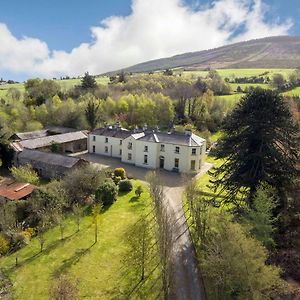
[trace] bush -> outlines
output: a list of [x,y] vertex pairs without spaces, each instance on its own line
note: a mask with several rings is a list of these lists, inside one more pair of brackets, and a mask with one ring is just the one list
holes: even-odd
[[114,176],[112,179],[117,186],[122,179],[120,176]]
[[16,167],[12,167],[10,170],[13,176],[18,182],[29,183],[36,185],[39,183],[39,177],[36,171],[34,171],[31,165],[23,165],[25,166]]
[[121,177],[122,180],[126,179],[126,173],[124,168],[116,168],[114,171],[115,178],[116,177]]
[[0,256],[6,254],[8,252],[9,248],[9,241],[2,235],[0,235]]
[[136,188],[135,193],[137,197],[140,197],[143,191],[142,185],[141,187],[140,185]]
[[121,180],[119,183],[119,191],[124,192],[128,192],[132,190],[133,188],[132,182],[130,180],[126,179],[125,180]]
[[116,200],[118,192],[118,188],[113,181],[114,180],[108,179],[97,189],[95,193],[95,197],[97,202],[102,202],[104,206],[105,205],[109,205],[113,203]]

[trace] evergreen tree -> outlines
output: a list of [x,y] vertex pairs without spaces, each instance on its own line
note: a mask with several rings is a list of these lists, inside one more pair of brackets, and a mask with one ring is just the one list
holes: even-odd
[[[213,172],[214,178],[212,182],[215,188],[227,192],[228,201],[234,202],[238,193],[243,192],[246,199],[251,206],[257,187],[262,183],[266,183],[275,188],[282,194],[283,187],[290,182],[297,174],[296,164],[297,160],[296,141],[295,136],[297,132],[297,128],[293,122],[291,114],[281,95],[274,91],[256,88],[244,96],[241,101],[233,111],[227,118],[223,127],[224,135],[217,147],[215,153],[217,159],[224,159],[223,164]],[[281,196],[282,206],[286,204]]]
[[96,127],[99,120],[99,107],[100,109],[99,103],[95,102],[97,101],[93,99],[90,99],[87,105],[85,110],[85,114],[86,118],[91,130],[94,130]]
[[81,81],[81,88],[85,90],[95,89],[97,86],[96,80],[95,80],[93,76],[89,75],[89,74],[87,71]]

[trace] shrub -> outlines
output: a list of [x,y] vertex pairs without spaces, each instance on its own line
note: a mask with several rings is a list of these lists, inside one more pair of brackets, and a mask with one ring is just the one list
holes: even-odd
[[143,189],[141,185],[140,185],[136,188],[135,193],[137,197],[140,197],[143,191]]
[[126,179],[125,180],[121,180],[119,183],[119,191],[124,192],[128,192],[132,190],[133,188],[132,182],[130,180]]
[[31,165],[23,165],[25,166],[16,167],[12,167],[10,170],[13,176],[18,182],[22,182],[29,183],[36,185],[39,183],[39,177],[36,171],[34,171]]
[[95,197],[97,202],[102,202],[104,206],[105,205],[109,205],[113,203],[116,200],[118,192],[118,188],[113,181],[114,180],[108,179],[96,190]]
[[114,171],[114,175],[117,177],[121,177],[122,180],[126,178],[126,173],[124,168],[116,168]]
[[9,241],[2,235],[0,235],[0,256],[6,254],[8,252],[9,248]]
[[115,176],[112,178],[115,184],[118,185],[119,183],[122,179],[120,176]]

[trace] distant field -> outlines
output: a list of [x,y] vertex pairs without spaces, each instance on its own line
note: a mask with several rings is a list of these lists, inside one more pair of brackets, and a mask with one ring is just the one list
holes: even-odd
[[[66,221],[65,239],[61,241],[59,227],[51,228],[46,234],[45,250],[40,254],[39,249],[39,244],[36,237],[25,247],[17,252],[18,256],[19,267],[15,267],[15,254],[0,259],[0,267],[12,280],[14,284],[13,299],[23,300],[36,299],[48,299],[48,287],[51,280],[57,278],[57,274],[64,272],[72,274],[79,279],[80,299],[124,299],[125,286],[129,283],[133,284],[123,263],[127,249],[126,240],[124,234],[129,227],[135,224],[143,212],[149,211],[149,195],[146,191],[137,200],[134,191],[120,196],[115,203],[99,216],[99,238],[98,243],[94,244],[94,227],[91,215],[82,219],[80,232],[76,233],[76,225],[71,218]],[[134,181],[135,188],[140,182]],[[150,299],[155,299],[154,295],[149,295]]]
[[296,87],[295,89],[288,91],[282,94],[285,94],[283,95],[294,96],[300,96],[300,87]]
[[246,88],[253,87],[260,87],[266,89],[272,89],[272,87],[270,85],[266,84],[237,84],[233,83],[235,84],[230,83],[230,84],[232,91],[232,92],[236,92],[238,86],[240,86],[244,91]]
[[241,98],[244,94],[240,93],[241,94],[235,93],[237,94],[228,95],[220,96],[216,96],[217,99],[222,99],[228,101],[233,106],[237,103],[238,103]]
[[[217,69],[217,72],[224,78],[245,77],[258,76],[267,72],[269,73],[263,76],[267,76],[271,77],[275,74],[277,73],[281,74],[286,77],[289,77],[287,76],[295,70],[292,69]],[[202,77],[206,76],[208,73],[208,71],[184,71],[182,74],[183,76]]]
[[[15,88],[21,91],[22,93],[24,90],[24,83],[20,83],[16,84],[12,84],[0,85],[0,97],[4,97],[9,89],[11,88]],[[81,80],[82,79],[71,79],[67,80],[56,80],[56,82],[60,84],[62,88],[67,90],[67,89],[71,88],[76,85],[79,85]],[[109,81],[109,77],[103,76],[101,77],[96,78],[96,81],[98,84],[107,85]]]

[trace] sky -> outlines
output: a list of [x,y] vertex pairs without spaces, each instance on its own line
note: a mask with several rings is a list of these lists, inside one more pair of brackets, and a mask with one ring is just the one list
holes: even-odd
[[78,76],[88,71],[92,74],[100,74],[105,72],[123,68],[148,60],[171,56],[177,54],[214,48],[227,44],[250,39],[279,35],[300,35],[300,4],[299,0],[110,0],[91,0],[87,1],[77,0],[26,0],[20,0],[8,1],[0,0],[0,77],[7,79],[24,80],[31,77],[49,78],[63,76]]

